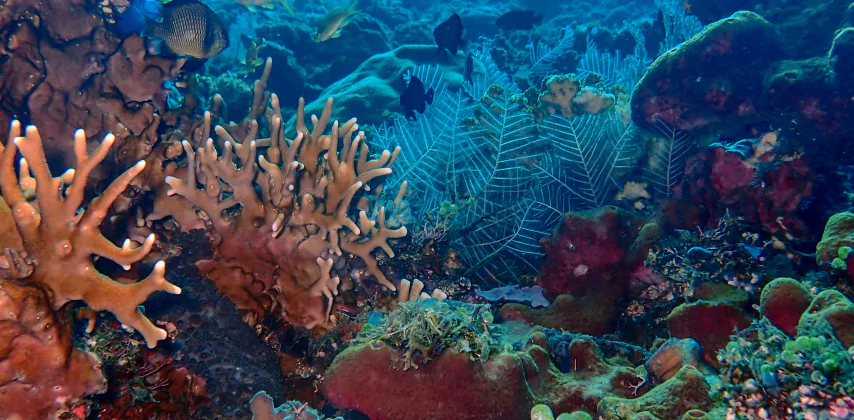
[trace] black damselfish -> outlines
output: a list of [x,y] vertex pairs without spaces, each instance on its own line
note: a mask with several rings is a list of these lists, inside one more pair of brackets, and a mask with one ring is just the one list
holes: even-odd
[[427,104],[432,104],[435,91],[431,88],[425,92],[424,85],[422,81],[417,76],[412,76],[406,89],[401,95],[400,100],[401,105],[404,109],[404,115],[406,119],[417,120],[415,111],[421,114],[425,112]]
[[436,27],[433,32],[434,39],[438,47],[437,54],[442,54],[448,59],[447,53],[449,52],[453,55],[456,55],[458,51],[465,43],[462,38],[463,32],[463,26],[462,21],[459,15],[455,13],[447,20]]

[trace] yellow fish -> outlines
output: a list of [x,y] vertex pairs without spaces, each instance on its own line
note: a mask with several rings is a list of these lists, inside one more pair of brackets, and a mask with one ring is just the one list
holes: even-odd
[[356,4],[358,0],[352,0],[345,10],[338,6],[337,6],[330,11],[321,21],[318,27],[317,33],[315,38],[316,42],[322,42],[332,38],[336,38],[341,35],[341,31],[349,22],[349,17],[359,13],[359,11],[349,11]]
[[294,14],[294,11],[291,5],[285,0],[234,0],[238,3],[246,7],[252,12],[257,12],[256,5],[266,9],[273,9],[273,2],[277,1],[283,5],[289,13]]

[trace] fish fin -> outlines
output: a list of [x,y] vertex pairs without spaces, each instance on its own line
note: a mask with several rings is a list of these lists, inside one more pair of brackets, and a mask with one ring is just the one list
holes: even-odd
[[432,105],[434,97],[434,89],[431,87],[426,93],[426,103]]
[[358,2],[358,0],[351,0],[350,4],[347,6],[347,10],[348,10],[355,6]]
[[[340,29],[339,30],[334,33],[334,34],[330,36],[331,39],[338,38],[340,37],[342,33]],[[344,26],[343,24],[342,27]]]
[[146,39],[146,49],[156,55],[167,55],[174,54],[168,47],[162,38],[158,34],[157,28],[159,24],[155,22],[151,22],[141,34]]
[[240,38],[241,42],[243,46],[247,49],[251,49],[257,47],[257,43],[252,39],[246,35],[241,33]]
[[250,5],[246,5],[246,7],[249,11],[253,13],[257,13],[257,9],[254,5],[248,4]]
[[184,64],[181,68],[182,71],[187,72],[196,72],[204,66],[207,61],[207,59],[188,58]]
[[404,115],[406,120],[410,120],[415,121],[417,120],[416,115],[414,111],[414,109],[404,107]]
[[273,10],[275,6],[273,4],[269,3],[266,3],[260,6],[264,9]]
[[294,10],[291,5],[286,1],[288,0],[279,0],[280,2],[290,14],[294,15],[295,14]]

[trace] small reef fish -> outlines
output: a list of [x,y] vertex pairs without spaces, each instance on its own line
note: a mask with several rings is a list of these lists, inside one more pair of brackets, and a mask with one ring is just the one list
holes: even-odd
[[291,14],[295,14],[292,6],[285,0],[234,0],[239,4],[245,6],[249,11],[253,12],[257,12],[256,6],[266,9],[273,9],[274,7],[273,3],[277,2],[283,5],[287,11]]
[[356,4],[358,0],[352,0],[345,10],[338,6],[337,6],[330,11],[319,23],[317,33],[315,38],[316,42],[323,42],[332,38],[336,38],[340,37],[342,29],[350,22],[349,18],[360,12],[349,10]]
[[265,44],[265,39],[261,39],[260,44],[245,34],[241,34],[240,37],[241,43],[246,50],[245,58],[239,60],[244,67],[244,71],[248,74],[254,72],[256,68],[264,64],[265,60],[259,57],[260,48]]
[[415,76],[411,76],[408,86],[401,95],[400,100],[401,105],[404,109],[404,115],[407,120],[417,120],[415,110],[422,115],[426,110],[426,105],[433,103],[434,91],[432,87],[425,92],[424,85],[422,81]]
[[506,30],[529,30],[543,22],[543,16],[533,11],[527,10],[518,10],[505,13],[496,20],[496,25],[500,28]]
[[449,51],[452,55],[456,55],[458,50],[466,43],[462,38],[464,28],[460,16],[454,13],[450,18],[436,27],[433,32],[434,39],[438,47],[437,54],[440,55],[444,54],[445,58],[448,58],[447,54]]
[[465,63],[464,72],[464,80],[468,83],[473,86],[473,78],[472,80],[474,66],[473,53],[469,52]]
[[228,34],[219,16],[207,6],[197,0],[175,0],[164,5],[161,13],[162,21],[150,21],[145,32],[162,40],[169,52],[176,54],[199,59],[207,59],[217,55],[229,46]]

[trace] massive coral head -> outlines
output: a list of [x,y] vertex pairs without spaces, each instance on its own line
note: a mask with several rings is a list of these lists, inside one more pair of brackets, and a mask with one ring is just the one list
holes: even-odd
[[405,227],[390,229],[386,226],[384,210],[380,208],[378,220],[371,220],[369,206],[359,205],[358,222],[353,218],[354,198],[378,178],[388,174],[399,150],[384,152],[373,158],[354,118],[342,124],[335,121],[328,132],[333,101],[329,99],[320,117],[311,116],[312,129],[305,125],[304,101],[300,99],[293,140],[287,140],[278,98],[272,94],[266,116],[270,138],[259,138],[258,121],[251,119],[238,125],[214,127],[219,142],[209,139],[197,148],[188,142],[183,143],[187,158],[187,170],[185,178],[167,177],[168,195],[180,195],[207,215],[216,252],[214,259],[199,262],[200,270],[216,283],[219,291],[231,299],[243,311],[245,320],[252,324],[275,311],[295,325],[310,328],[329,325],[333,297],[338,291],[339,277],[334,275],[347,264],[346,254],[358,255],[365,263],[367,272],[386,288],[396,289],[380,270],[372,251],[379,247],[391,257],[395,256],[387,240],[407,235]]
[[[165,280],[165,262],[158,262],[150,275],[141,281],[131,284],[119,283],[97,270],[93,263],[93,256],[109,259],[126,268],[148,254],[154,242],[154,236],[150,235],[141,247],[131,247],[128,240],[120,248],[101,234],[99,227],[110,207],[132,180],[143,170],[145,163],[139,162],[115,179],[100,196],[94,199],[84,211],[80,211],[87,179],[92,171],[106,156],[115,138],[109,134],[90,156],[86,151],[86,134],[81,129],[75,133],[74,150],[77,161],[76,168],[67,171],[59,177],[53,177],[47,165],[41,138],[37,129],[32,126],[27,127],[23,136],[21,124],[15,120],[11,125],[9,140],[5,147],[0,146],[0,190],[3,199],[10,209],[20,238],[12,244],[21,246],[27,261],[31,261],[34,268],[22,281],[44,288],[49,294],[54,308],[59,309],[68,301],[83,300],[94,310],[106,310],[114,314],[123,325],[139,331],[144,337],[148,346],[153,347],[161,340],[167,337],[166,331],[155,326],[138,308],[155,291],[164,291],[174,294],[180,293],[181,289]],[[22,156],[19,175],[15,173],[14,163],[18,150]]]

